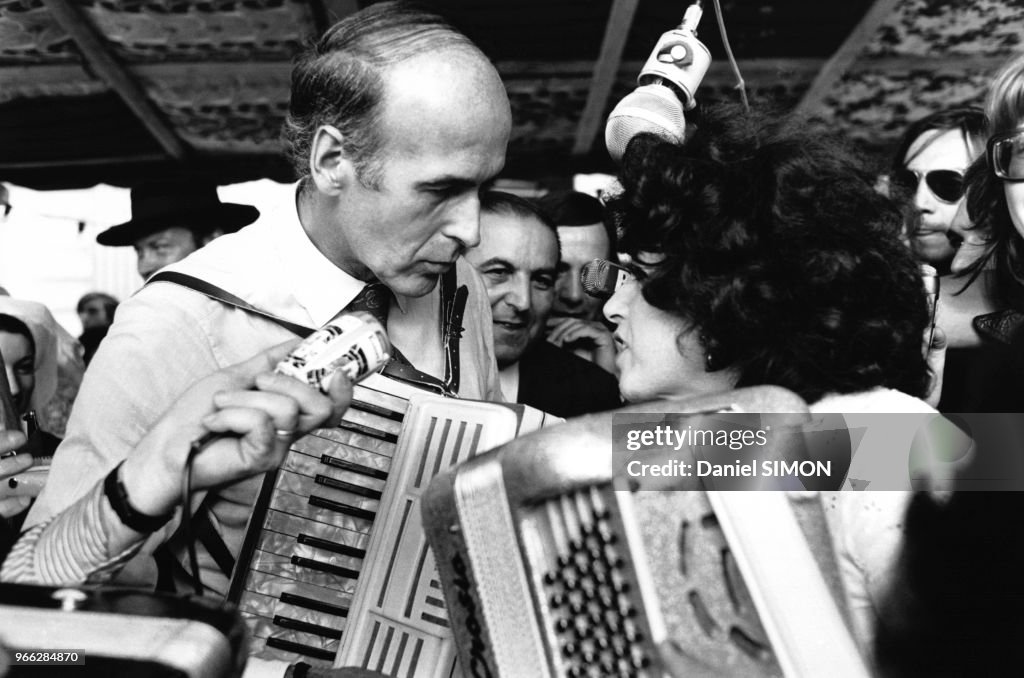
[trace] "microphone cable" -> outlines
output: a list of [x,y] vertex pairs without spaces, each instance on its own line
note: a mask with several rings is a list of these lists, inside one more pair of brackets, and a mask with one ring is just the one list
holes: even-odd
[[192,581],[196,596],[202,596],[204,591],[199,568],[193,528],[193,517],[191,507],[191,488],[192,466],[195,457],[210,444],[222,436],[222,434],[208,432],[191,443],[185,464],[182,482],[182,493],[183,501],[181,525],[187,549]]
[[[742,102],[745,110],[749,112],[750,108],[745,88],[745,83],[731,49],[726,29],[722,10],[720,4],[720,0],[713,0],[716,18],[723,46],[725,50],[727,59],[734,74],[737,80],[735,88],[739,90]],[[697,0],[697,4],[702,6],[701,0]]]

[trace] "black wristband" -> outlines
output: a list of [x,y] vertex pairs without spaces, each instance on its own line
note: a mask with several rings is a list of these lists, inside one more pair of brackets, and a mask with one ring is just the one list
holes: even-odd
[[119,472],[123,461],[109,473],[104,482],[104,493],[111,507],[123,524],[134,531],[144,534],[152,533],[164,526],[173,516],[173,512],[160,516],[151,516],[138,511],[131,505],[125,488],[119,477]]

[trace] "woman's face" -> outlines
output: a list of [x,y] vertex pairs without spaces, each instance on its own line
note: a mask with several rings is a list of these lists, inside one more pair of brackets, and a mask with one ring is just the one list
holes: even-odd
[[1013,225],[1020,236],[1024,239],[1024,181],[1003,181],[1003,185],[1008,209]]
[[[1020,236],[1024,238],[1024,181],[1013,181],[1003,179],[1004,193],[1012,223]],[[1024,119],[1020,119],[1014,138],[1010,145],[1011,149],[1007,169],[1015,176],[1021,176],[1022,168],[1024,164]]]
[[[730,390],[737,380],[731,370],[705,371],[705,351],[699,339],[699,333],[685,320],[676,315],[652,306],[642,296],[640,282],[633,280],[622,285],[605,304],[604,313],[608,320],[616,325],[614,334],[617,350],[616,365],[619,371],[619,384],[622,395],[628,402],[641,402],[660,398],[689,396]],[[643,276],[642,268],[636,274]]]
[[35,384],[34,361],[34,354],[31,341],[25,336],[19,333],[0,331],[0,354],[3,358],[15,405],[18,409],[19,413],[23,414],[27,412]]

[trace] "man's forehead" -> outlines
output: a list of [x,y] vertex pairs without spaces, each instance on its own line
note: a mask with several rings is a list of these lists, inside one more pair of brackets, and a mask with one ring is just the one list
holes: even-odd
[[558,261],[558,241],[554,232],[537,218],[503,213],[495,213],[483,212],[481,216],[481,242],[475,249],[481,259],[502,258],[520,267],[527,263],[530,267],[543,268],[553,267]]
[[602,222],[590,225],[576,226],[559,226],[557,230],[562,249],[563,258],[578,256],[606,257],[610,244],[608,235]]
[[914,168],[920,167],[935,168],[964,169],[971,162],[971,152],[967,144],[963,132],[957,128],[949,130],[928,130],[920,135],[909,147],[904,160],[907,167]]

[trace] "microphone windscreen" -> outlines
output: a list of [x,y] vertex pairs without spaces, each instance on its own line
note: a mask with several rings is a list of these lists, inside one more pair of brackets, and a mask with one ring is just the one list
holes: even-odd
[[590,296],[602,299],[609,299],[624,281],[629,279],[630,274],[622,267],[603,259],[595,259],[584,266],[580,273],[583,290]]
[[637,134],[644,132],[652,133],[672,143],[683,143],[685,136],[685,122],[683,105],[670,88],[657,84],[651,84],[639,87],[622,99],[610,114],[605,131],[605,142],[611,157],[618,163],[630,142]]
[[937,270],[933,267],[927,264],[920,264],[920,269],[926,292],[930,295],[938,295],[939,291],[939,278]]

